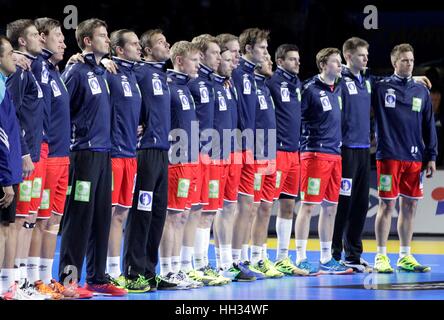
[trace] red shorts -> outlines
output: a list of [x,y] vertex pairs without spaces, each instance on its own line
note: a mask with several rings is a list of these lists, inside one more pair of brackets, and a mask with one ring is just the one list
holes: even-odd
[[409,198],[418,199],[423,199],[423,186],[422,179],[423,175],[421,170],[422,164],[421,162],[394,160],[377,160],[377,176],[379,196],[382,199],[397,199],[399,195]]
[[271,160],[269,161],[256,161],[256,169],[254,185],[254,202],[258,203],[262,201],[266,202],[271,203],[273,202],[276,189],[276,160]]
[[168,166],[168,203],[167,210],[182,211],[186,209],[190,209],[192,204],[192,198],[194,194],[192,190],[195,186],[195,181],[197,176],[198,170],[198,164],[187,163],[185,164],[176,164]]
[[192,200],[192,205],[199,204],[204,205],[204,206],[209,204],[208,194],[209,192],[209,168],[211,161],[212,161],[208,155],[204,154],[199,155],[198,177],[200,177],[196,180],[195,191]]
[[137,162],[136,158],[112,158],[112,205],[127,208],[131,208],[132,205],[134,188],[137,170]]
[[222,190],[224,190],[224,195],[222,201],[222,207],[223,205],[223,200],[230,202],[237,202],[239,188],[240,180],[242,165],[242,152],[234,152],[230,154],[230,158],[228,162],[225,166],[224,173],[226,176],[224,181],[223,179],[224,186]]
[[69,168],[69,157],[53,157],[47,159],[46,178],[39,211],[38,212],[38,219],[49,219],[53,213],[62,217],[64,210],[68,186]]
[[223,197],[221,186],[221,175],[223,171],[224,166],[223,161],[215,160],[209,165],[209,171],[208,192],[208,205],[205,205],[202,210],[204,212],[217,212],[220,207],[221,198]]
[[291,196],[297,197],[299,193],[300,181],[300,157],[299,152],[293,152],[277,151],[277,156],[276,189],[274,197],[275,199],[279,198],[280,194],[285,194]]
[[247,151],[242,151],[242,163],[240,179],[239,189],[238,193],[249,196],[254,196],[254,185],[255,179],[256,167],[254,159],[253,154],[250,150],[245,150]]
[[48,143],[42,143],[41,148],[40,158],[39,162],[34,163],[35,168],[31,176],[23,180],[23,182],[19,184],[18,193],[18,197],[16,211],[16,217],[25,217],[31,214],[37,213],[39,208],[45,183],[46,173],[46,166],[48,155]]
[[319,204],[323,201],[338,204],[341,181],[342,169],[341,156],[323,153],[313,152],[301,153],[301,201],[304,203]]

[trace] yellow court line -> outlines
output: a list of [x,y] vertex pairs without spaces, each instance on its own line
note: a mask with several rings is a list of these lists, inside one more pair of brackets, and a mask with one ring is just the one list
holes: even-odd
[[[411,246],[413,254],[444,254],[444,241],[439,240],[433,241],[435,240],[414,240]],[[375,240],[363,240],[364,252],[376,252],[377,246]],[[398,240],[389,240],[387,244],[387,253],[399,253],[399,245],[400,245]],[[308,239],[307,250],[312,251],[319,251],[320,247],[319,240],[317,239]],[[277,248],[277,239],[272,238],[267,240],[267,247],[273,249]],[[290,244],[290,250],[295,250],[295,243],[293,238]]]

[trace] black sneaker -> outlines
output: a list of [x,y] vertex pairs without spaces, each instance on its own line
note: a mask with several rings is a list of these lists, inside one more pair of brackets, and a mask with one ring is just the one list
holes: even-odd
[[150,288],[149,292],[153,292],[157,291],[158,286],[157,277],[155,276],[151,276],[153,277],[147,278],[147,280],[149,284]]

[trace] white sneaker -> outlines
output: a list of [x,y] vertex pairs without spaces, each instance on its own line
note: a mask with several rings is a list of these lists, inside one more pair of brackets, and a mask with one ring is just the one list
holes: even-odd
[[50,300],[51,298],[50,296],[44,295],[38,292],[38,290],[32,285],[27,281],[25,281],[25,283],[20,288],[24,293],[30,297],[30,300]]
[[17,282],[15,282],[2,297],[5,300],[33,300],[33,298],[23,290],[20,288]]
[[198,281],[190,278],[187,274],[182,271],[179,271],[178,274],[183,280],[183,281],[188,282],[191,288],[199,288],[204,286],[204,284],[202,281]]

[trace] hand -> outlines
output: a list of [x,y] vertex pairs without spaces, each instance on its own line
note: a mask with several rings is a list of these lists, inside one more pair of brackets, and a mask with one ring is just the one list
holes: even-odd
[[23,178],[28,178],[33,172],[35,168],[31,158],[30,155],[27,155],[22,158],[22,164]]
[[432,84],[430,80],[425,76],[414,76],[413,78],[415,82],[416,82],[420,83],[424,85],[430,90],[432,88]]
[[106,70],[112,74],[117,74],[117,70],[118,70],[117,64],[113,61],[109,59],[105,58],[101,60],[101,64],[106,68]]
[[9,207],[13,201],[14,199],[15,193],[12,186],[7,186],[5,187],[1,187],[3,188],[4,196],[1,200],[0,198],[0,207],[5,208]]
[[436,165],[435,161],[429,161],[426,166],[426,177],[429,178],[433,177],[433,176],[436,171]]
[[30,71],[31,69],[31,60],[29,59],[25,56],[14,52],[13,55],[13,59],[15,63],[16,66],[18,66],[23,69],[26,70]]
[[67,63],[68,65],[70,64],[81,63],[85,63],[84,58],[81,53],[78,53],[70,57]]

